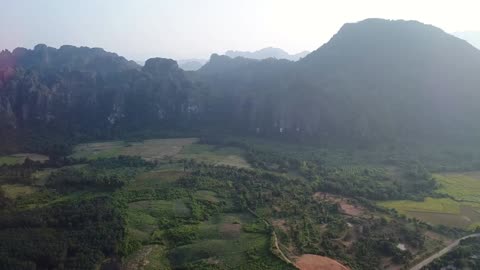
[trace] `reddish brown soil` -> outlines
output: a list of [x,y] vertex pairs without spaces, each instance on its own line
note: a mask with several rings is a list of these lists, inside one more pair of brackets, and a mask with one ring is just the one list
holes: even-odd
[[231,223],[233,224],[222,224],[219,229],[219,232],[225,237],[235,237],[239,235],[241,231],[241,224],[235,224]]
[[301,270],[349,270],[351,269],[341,264],[337,261],[330,258],[317,255],[308,254],[304,254],[296,260],[296,266]]
[[271,222],[274,227],[279,229],[283,231],[284,232],[288,232],[288,230],[286,222],[284,219],[275,219],[271,221]]
[[347,215],[354,216],[360,216],[364,213],[364,209],[361,207],[353,204],[347,199],[343,197],[327,193],[322,192],[318,192],[314,194],[314,198],[317,200],[326,200],[331,202],[338,203],[342,212]]

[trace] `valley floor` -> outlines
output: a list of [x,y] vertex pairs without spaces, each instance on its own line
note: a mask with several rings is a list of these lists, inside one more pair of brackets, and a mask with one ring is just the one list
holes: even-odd
[[[455,244],[452,239],[475,228],[480,219],[479,180],[475,172],[433,174],[433,180],[419,164],[404,160],[396,164],[385,165],[361,155],[353,156],[344,152],[325,149],[306,149],[302,146],[237,139],[206,143],[195,138],[180,139],[156,139],[134,142],[113,141],[77,145],[70,157],[54,164],[40,156],[31,154],[3,157],[0,199],[5,208],[0,215],[0,236],[5,240],[0,246],[0,260],[10,265],[85,264],[83,257],[96,254],[88,264],[107,268],[115,265],[124,269],[367,269],[402,269],[422,260],[446,246]],[[7,234],[24,234],[30,242],[25,230],[36,231],[42,242],[52,237],[59,243],[67,243],[67,254],[51,252],[47,255],[37,254],[27,248],[19,248],[15,239],[7,238]],[[99,205],[97,215],[109,214],[102,218],[86,216],[77,222],[76,215],[89,209],[90,205]],[[37,161],[30,164],[12,161],[12,157],[26,157]],[[83,237],[89,237],[92,241],[79,246]],[[50,222],[43,224],[33,222],[37,217]],[[94,241],[100,236],[107,242],[100,244]],[[21,228],[14,224],[28,224]],[[77,210],[69,210],[75,204]]]

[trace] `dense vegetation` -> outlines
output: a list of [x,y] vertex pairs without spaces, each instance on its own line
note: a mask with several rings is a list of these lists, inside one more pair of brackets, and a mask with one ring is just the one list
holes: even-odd
[[423,270],[427,270],[448,269],[447,267],[451,267],[453,269],[476,269],[480,268],[480,244],[477,238],[472,238],[461,241],[460,245],[453,250],[449,253],[436,260],[429,265],[423,268]]

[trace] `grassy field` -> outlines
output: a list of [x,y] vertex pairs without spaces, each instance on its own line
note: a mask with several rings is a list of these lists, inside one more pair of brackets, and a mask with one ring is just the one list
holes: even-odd
[[150,188],[154,189],[155,188],[160,188],[165,186],[174,182],[186,174],[182,171],[172,170],[165,170],[159,169],[161,170],[156,170],[143,173],[137,176],[134,182],[127,187],[127,188],[132,190]]
[[200,262],[211,265],[216,265],[221,269],[264,269],[267,267],[270,269],[282,269],[286,266],[279,259],[270,254],[269,249],[270,240],[268,234],[250,233],[245,232],[241,227],[256,221],[254,217],[248,214],[222,214],[215,216],[199,225],[199,236],[197,240],[190,244],[175,248],[170,255],[172,266],[180,268],[191,263]]
[[465,173],[455,173],[435,174],[434,177],[438,183],[439,183],[440,187],[437,191],[437,193],[449,195],[453,198],[458,201],[462,201],[475,202],[480,203],[480,172],[469,172]]
[[400,213],[433,224],[439,224],[453,227],[473,229],[480,224],[480,172],[466,172],[464,173],[452,173],[434,174],[433,176],[439,187],[435,192],[449,197],[444,198],[427,198],[423,201],[410,201],[406,200],[400,201],[392,201],[380,202],[379,205],[389,208],[394,208]]
[[179,138],[175,139],[158,139],[146,140],[142,142],[132,142],[116,141],[104,142],[90,143],[77,145],[74,149],[73,157],[78,158],[94,159],[99,158],[112,157],[121,155],[140,156],[148,160],[158,160],[164,158],[176,156],[184,147],[197,141],[197,138]]
[[20,164],[24,162],[24,161],[27,157],[32,160],[34,161],[38,161],[43,162],[49,159],[48,158],[48,157],[44,155],[32,153],[18,153],[20,154],[15,154],[7,156],[0,156],[0,165],[7,165]]
[[217,202],[219,202],[219,198],[218,198],[216,193],[212,191],[206,190],[199,190],[195,192],[194,197],[195,199],[208,201],[216,203]]
[[35,191],[36,193],[36,188],[31,186],[16,184],[5,184],[0,186],[4,190],[5,194],[8,198],[15,199],[21,196],[33,194]]
[[178,157],[182,158],[193,159],[204,162],[211,163],[218,165],[224,165],[245,168],[249,168],[250,166],[245,159],[245,151],[239,148],[233,147],[220,147],[211,145],[201,144],[192,144],[187,146],[179,153]]
[[195,144],[199,140],[195,138],[179,138],[175,139],[158,139],[146,140],[142,142],[129,142],[117,141],[90,143],[77,145],[74,149],[73,158],[82,158],[91,159],[113,157],[121,155],[140,156],[147,160],[176,159],[193,159],[199,161],[221,165],[225,165],[245,168],[249,168],[250,166],[245,159],[245,151],[239,148],[233,147],[221,147],[203,144]]

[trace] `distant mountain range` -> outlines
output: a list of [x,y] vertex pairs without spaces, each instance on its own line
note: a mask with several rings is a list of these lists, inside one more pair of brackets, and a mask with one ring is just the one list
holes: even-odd
[[198,71],[184,72],[174,60],[157,58],[147,60],[143,67],[118,55],[96,48],[66,46],[56,49],[41,44],[32,49],[20,48],[0,52],[0,150],[31,150],[26,143],[35,138],[49,139],[60,136],[95,140],[115,138],[129,133],[150,130],[165,132],[217,132],[266,136],[282,136],[294,139],[321,141],[333,140],[355,144],[420,140],[464,140],[480,136],[480,127],[477,119],[480,114],[480,51],[465,41],[446,33],[438,28],[413,21],[370,19],[355,23],[346,24],[324,45],[296,62],[278,58],[286,55],[276,49],[259,51],[276,51],[274,55],[259,53],[243,54],[254,58],[269,57],[263,60],[240,57],[241,53],[214,54]]
[[267,58],[284,59],[294,61],[296,61],[304,57],[310,53],[305,51],[295,54],[290,54],[280,48],[268,47],[253,52],[245,51],[237,51],[229,50],[224,54],[232,58],[238,57],[242,57],[252,59],[262,60]]
[[468,42],[474,46],[478,49],[480,49],[480,31],[467,31],[463,32],[457,32],[453,33],[453,35],[464,40]]
[[[309,52],[305,51],[295,54],[290,54],[281,49],[272,47],[268,47],[253,52],[245,51],[236,51],[230,50],[223,54],[231,58],[241,57],[251,59],[261,60],[271,58],[280,59],[284,59],[292,61],[297,61],[302,58],[309,54]],[[183,59],[177,61],[180,68],[186,71],[195,71],[199,69],[209,61],[206,59]]]
[[180,68],[186,71],[195,71],[201,68],[208,60],[206,59],[180,59],[182,60],[177,60],[177,62]]

